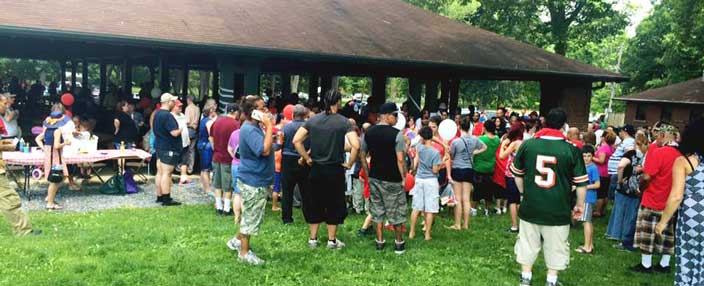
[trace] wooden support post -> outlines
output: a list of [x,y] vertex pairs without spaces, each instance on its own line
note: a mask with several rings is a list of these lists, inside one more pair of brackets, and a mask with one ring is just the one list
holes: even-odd
[[438,95],[439,81],[431,79],[426,81],[425,98],[425,108],[431,113],[437,112],[439,103],[438,99]]
[[372,86],[371,97],[367,100],[371,110],[376,111],[379,106],[385,102],[386,98],[386,93],[387,77],[380,74],[376,74],[372,76]]
[[77,70],[77,61],[75,60],[71,60],[71,87],[70,92],[73,93],[74,93],[76,85],[77,80],[76,76]]
[[99,96],[102,103],[102,99],[107,93],[107,66],[104,60],[100,61],[99,71],[100,75],[99,74],[100,80],[100,88],[99,86],[100,91]]
[[445,103],[446,108],[449,104],[450,92],[450,81],[449,79],[445,79],[441,81],[441,92],[440,101],[438,102],[439,106],[441,103]]
[[408,97],[409,101],[409,114],[415,118],[421,115],[421,103],[422,83],[420,80],[413,78],[408,78],[408,87],[409,91]]
[[185,105],[186,99],[187,101],[189,82],[189,68],[187,64],[184,64],[182,70],[183,75],[182,76],[183,81],[182,82],[181,92],[182,96],[181,95],[181,100]]
[[291,94],[291,75],[288,73],[283,73],[279,76],[281,76],[281,98],[285,100],[289,98]]
[[82,61],[82,89],[86,89],[90,90],[89,81],[89,68],[88,70],[89,65],[88,60],[84,58]]
[[218,59],[218,69],[219,73],[218,80],[218,93],[219,95],[217,100],[219,108],[220,113],[224,113],[227,105],[233,103],[235,100],[235,94],[239,95],[241,91],[236,89],[234,82],[235,80],[234,65],[229,58]]
[[162,92],[163,93],[170,92],[170,79],[169,72],[168,57],[165,55],[160,55],[159,60],[159,66],[160,82],[158,86],[159,86]]
[[131,60],[127,57],[126,56],[123,60],[123,93],[124,99],[131,99],[133,98],[132,89],[132,65]]
[[449,118],[453,119],[456,113],[457,113],[459,98],[459,89],[461,80],[459,79],[453,79],[450,84],[450,104],[449,102],[448,110]]
[[[216,101],[214,102],[219,102],[220,97],[219,88],[219,80],[220,76],[217,66],[212,72],[211,82],[212,98]],[[203,105],[204,103],[206,100],[204,100]]]
[[331,76],[321,76],[321,80],[320,84],[321,88],[321,92],[322,94],[326,94],[327,92],[333,88],[332,81],[333,81],[333,77]]
[[60,68],[60,78],[59,76],[61,83],[61,93],[64,93],[68,91],[66,83],[66,68],[67,70],[66,64],[66,60],[62,60],[59,62]]
[[309,101],[318,103],[319,94],[318,89],[320,83],[320,79],[318,75],[314,74],[313,74],[309,76],[309,82],[308,80],[309,85],[308,89],[309,97]]

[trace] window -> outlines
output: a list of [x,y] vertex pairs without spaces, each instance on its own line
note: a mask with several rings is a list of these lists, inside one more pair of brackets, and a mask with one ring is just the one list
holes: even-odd
[[671,122],[672,116],[672,106],[670,105],[664,105],[666,106],[662,106],[661,112],[660,121],[669,122]]
[[646,106],[643,104],[636,104],[636,109],[635,120],[640,121],[645,121],[646,119]]

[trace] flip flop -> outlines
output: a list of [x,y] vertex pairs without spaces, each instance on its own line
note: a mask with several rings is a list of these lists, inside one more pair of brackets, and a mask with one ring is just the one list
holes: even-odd
[[586,249],[582,246],[578,247],[575,251],[578,253],[588,255],[592,255],[594,253],[594,249],[593,249],[590,251],[586,251]]
[[446,226],[444,227],[451,230],[460,231],[462,230],[461,227],[457,227],[453,225],[451,226]]
[[61,206],[57,204],[51,206],[49,205],[47,205],[46,208],[48,210],[63,210],[63,206]]

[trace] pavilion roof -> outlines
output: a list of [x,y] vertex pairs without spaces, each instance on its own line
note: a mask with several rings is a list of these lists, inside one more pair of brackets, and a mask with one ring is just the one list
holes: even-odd
[[704,77],[701,77],[663,87],[652,89],[618,98],[618,100],[640,102],[658,102],[667,103],[690,104],[704,104]]
[[509,74],[534,74],[576,77],[597,81],[622,81],[627,79],[616,73],[597,68],[491,32],[445,18],[398,0],[255,0],[121,0],[65,0],[59,1],[23,0],[5,2],[0,12],[0,34],[19,34],[27,36],[68,39],[95,42],[116,42],[128,46],[195,48],[221,53],[239,53],[265,56],[270,55],[332,61],[342,60],[366,63],[425,65],[477,71],[489,71]]

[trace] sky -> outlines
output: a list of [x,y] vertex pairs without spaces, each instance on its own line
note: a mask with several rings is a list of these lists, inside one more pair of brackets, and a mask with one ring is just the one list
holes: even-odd
[[617,9],[622,9],[626,7],[630,3],[631,6],[635,7],[635,14],[631,18],[631,22],[627,29],[627,33],[628,37],[634,37],[637,26],[649,15],[652,10],[653,6],[650,0],[620,0],[617,5]]

